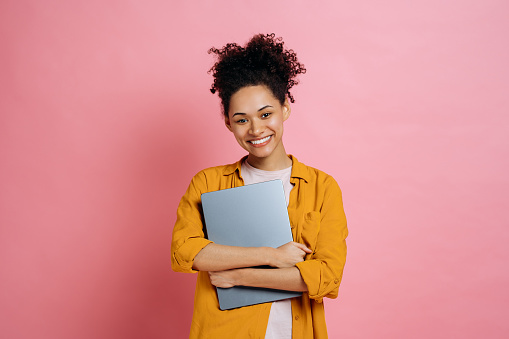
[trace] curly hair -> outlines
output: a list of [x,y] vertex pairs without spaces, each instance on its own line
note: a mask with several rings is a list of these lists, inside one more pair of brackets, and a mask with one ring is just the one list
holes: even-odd
[[275,98],[283,105],[286,97],[293,103],[294,99],[290,92],[291,88],[298,83],[295,76],[307,72],[303,64],[299,63],[295,52],[284,48],[283,38],[276,38],[274,33],[270,34],[260,34],[253,36],[249,42],[243,47],[233,43],[228,43],[222,49],[212,48],[207,53],[216,55],[217,61],[209,71],[215,78],[210,90],[213,94],[217,91],[221,100],[224,116],[228,118],[229,105],[231,96],[242,88],[248,86],[265,85],[271,90]]

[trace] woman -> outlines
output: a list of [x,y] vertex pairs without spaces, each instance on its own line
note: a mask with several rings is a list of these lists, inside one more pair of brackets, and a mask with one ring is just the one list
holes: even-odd
[[[271,35],[255,35],[244,47],[229,43],[221,49],[212,48],[209,52],[217,55],[218,60],[211,69],[214,79],[211,91],[218,93],[222,103],[225,125],[232,132],[240,146],[248,152],[247,156],[233,164],[205,169],[193,178],[179,205],[172,243],[172,268],[179,272],[198,272],[194,309],[190,338],[327,338],[322,298],[336,298],[346,258],[346,242],[347,230],[340,189],[332,176],[298,162],[296,158],[286,153],[282,139],[284,121],[290,117],[290,102],[294,100],[289,90],[297,83],[296,76],[306,72],[293,51],[285,49],[282,40]],[[200,213],[200,194],[207,192],[275,179],[282,179],[294,241],[277,248],[249,248],[218,245],[206,239]],[[215,287],[226,287],[251,286],[304,292],[301,297],[223,311],[219,309]],[[249,267],[268,265],[273,269],[254,269]]]

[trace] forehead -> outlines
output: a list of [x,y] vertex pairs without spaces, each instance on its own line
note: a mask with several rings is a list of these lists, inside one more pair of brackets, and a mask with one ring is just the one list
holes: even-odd
[[269,88],[263,85],[258,85],[254,86],[247,86],[242,88],[236,92],[231,96],[230,101],[229,113],[235,113],[239,112],[246,113],[251,113],[252,111],[256,111],[262,107],[269,105],[276,107],[280,106],[279,101],[275,97],[272,92]]

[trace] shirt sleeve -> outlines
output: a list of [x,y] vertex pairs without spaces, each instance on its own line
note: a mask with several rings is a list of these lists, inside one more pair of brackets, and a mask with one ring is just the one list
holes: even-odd
[[345,263],[347,249],[345,240],[348,234],[346,219],[343,207],[341,190],[335,180],[330,176],[324,183],[326,188],[324,194],[324,200],[319,214],[314,222],[317,223],[318,233],[313,251],[310,258],[296,265],[299,270],[304,281],[308,288],[309,297],[319,302],[325,297],[333,298],[337,297]]
[[200,171],[192,180],[185,194],[180,201],[177,211],[177,219],[173,231],[171,247],[171,259],[172,269],[177,272],[191,273],[197,271],[192,268],[195,256],[206,246],[213,241],[211,241],[205,238],[201,212],[201,193],[206,186],[206,179],[204,173]]

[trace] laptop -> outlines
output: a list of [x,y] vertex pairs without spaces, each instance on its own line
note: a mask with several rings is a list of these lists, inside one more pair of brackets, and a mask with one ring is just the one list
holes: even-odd
[[[208,239],[218,244],[234,246],[253,247],[271,247],[276,248],[293,240],[282,181],[278,180],[264,182],[201,194],[206,233]],[[216,288],[221,311],[246,306],[301,296],[302,292],[298,292],[252,287],[237,286],[230,288]]]

